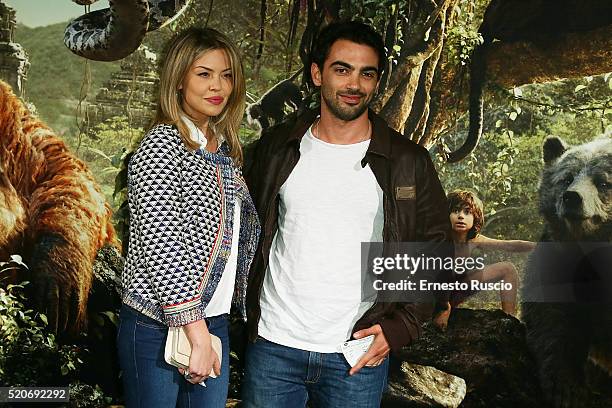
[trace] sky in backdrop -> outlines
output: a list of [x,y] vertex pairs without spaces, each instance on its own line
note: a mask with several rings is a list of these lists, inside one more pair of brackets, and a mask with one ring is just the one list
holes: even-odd
[[[80,16],[84,13],[84,7],[77,4],[69,0],[0,0],[0,3],[3,3],[16,10],[16,19],[18,23],[21,23],[31,28],[53,24],[61,22],[66,22],[72,18]],[[91,11],[108,7],[108,0],[100,0],[91,6]]]

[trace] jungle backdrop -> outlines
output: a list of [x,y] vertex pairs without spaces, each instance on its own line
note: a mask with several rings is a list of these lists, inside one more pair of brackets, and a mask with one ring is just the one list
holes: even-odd
[[[236,42],[242,52],[247,81],[248,101],[254,102],[276,83],[292,75],[303,66],[305,48],[315,29],[326,21],[350,17],[370,23],[382,33],[390,46],[389,75],[383,78],[385,89],[373,104],[393,126],[430,149],[445,189],[469,188],[477,192],[485,204],[485,235],[498,238],[537,240],[542,228],[542,220],[538,214],[537,189],[542,162],[541,147],[545,136],[555,134],[572,144],[584,143],[612,128],[612,76],[599,66],[595,70],[598,74],[542,83],[508,86],[510,79],[490,80],[485,88],[483,136],[473,153],[457,163],[447,163],[444,152],[452,151],[462,144],[468,132],[469,63],[473,50],[484,41],[478,31],[488,0],[441,0],[436,3],[424,0],[380,1],[365,0],[328,2],[309,0],[202,0],[192,2],[186,11],[173,23],[147,35],[140,49],[122,61],[108,62],[88,61],[70,53],[61,42],[67,22],[34,29],[18,24],[14,39],[24,47],[31,64],[25,84],[24,98],[46,122],[92,170],[115,214],[115,221],[119,231],[125,214],[119,209],[125,200],[125,186],[119,175],[126,155],[135,147],[146,130],[154,109],[156,69],[166,42],[176,32],[191,26],[209,26],[221,30]],[[38,338],[48,342],[51,355],[60,351],[61,375],[67,375],[81,362],[72,349],[54,345],[54,339],[43,332],[35,332]],[[259,127],[247,124],[246,117],[241,130],[242,143],[247,144],[258,138]],[[2,299],[5,314],[15,319],[23,319],[15,302],[4,294]],[[529,64],[518,49],[515,57],[502,62],[529,71]],[[579,52],[592,53],[589,43],[583,43]],[[519,270],[524,258],[518,258]]]

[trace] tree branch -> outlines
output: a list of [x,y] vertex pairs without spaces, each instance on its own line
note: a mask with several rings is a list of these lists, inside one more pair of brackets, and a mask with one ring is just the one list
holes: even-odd
[[207,14],[207,16],[205,22],[204,27],[208,27],[208,23],[212,12],[214,0],[210,0],[209,7]]
[[389,101],[393,94],[397,92],[397,88],[410,73],[415,68],[423,64],[424,61],[431,57],[442,44],[443,36],[443,24],[437,24],[428,42],[423,42],[423,48],[414,54],[401,59],[397,66],[393,71],[389,79],[389,84],[386,90],[377,99],[373,105],[375,109],[379,109]]
[[411,139],[422,146],[428,147],[429,141],[424,136],[428,122],[431,104],[431,88],[440,57],[442,49],[440,46],[436,53],[429,59],[428,59],[424,68],[424,75],[422,75],[422,81],[420,85],[423,91],[422,104],[423,102],[422,114],[417,123],[414,130],[411,134]]

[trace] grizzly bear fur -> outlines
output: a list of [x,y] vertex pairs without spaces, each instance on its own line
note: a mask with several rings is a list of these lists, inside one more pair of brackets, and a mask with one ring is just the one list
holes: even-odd
[[612,376],[612,234],[612,138],[605,136],[580,146],[568,147],[560,138],[550,137],[545,140],[543,151],[545,164],[539,189],[540,212],[544,217],[546,225],[541,241],[530,256],[526,271],[523,292],[522,316],[527,328],[527,342],[537,362],[542,389],[547,400],[555,407],[597,407],[610,406],[610,387],[591,383],[586,374],[595,368],[609,382]]
[[31,114],[6,83],[0,81],[0,260],[5,260],[12,254],[21,254],[29,270],[21,276],[12,277],[17,281],[30,280],[30,301],[40,310],[47,314],[51,330],[58,332],[76,333],[87,325],[86,310],[88,298],[93,279],[93,263],[98,250],[107,243],[116,245],[115,233],[111,221],[111,211],[98,185],[84,163],[67,150],[65,143],[53,134],[52,130]]

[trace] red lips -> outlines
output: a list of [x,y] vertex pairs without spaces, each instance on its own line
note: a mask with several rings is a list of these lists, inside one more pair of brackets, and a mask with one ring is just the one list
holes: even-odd
[[215,105],[217,105],[221,104],[224,100],[224,98],[219,96],[214,96],[216,97],[205,98],[207,101]]

